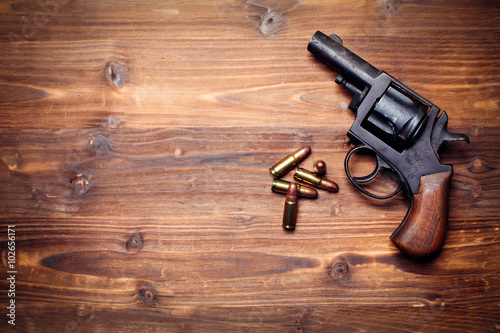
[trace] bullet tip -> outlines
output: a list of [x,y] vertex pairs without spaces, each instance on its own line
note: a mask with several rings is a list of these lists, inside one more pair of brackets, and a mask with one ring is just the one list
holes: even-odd
[[326,163],[323,161],[321,160],[319,160],[315,162],[313,166],[313,171],[317,174],[324,174],[326,171]]
[[330,180],[323,179],[325,182],[325,187],[324,189],[331,192],[338,192],[339,188],[337,184],[334,182]]
[[288,188],[286,196],[286,200],[289,201],[296,202],[298,197],[298,193],[297,186],[295,183],[290,183]]
[[311,147],[309,146],[305,146],[296,151],[295,155],[301,160],[308,156],[311,152]]
[[304,192],[303,195],[304,197],[313,199],[318,197],[318,192],[314,189],[310,187],[304,186],[303,185],[304,190],[302,191]]

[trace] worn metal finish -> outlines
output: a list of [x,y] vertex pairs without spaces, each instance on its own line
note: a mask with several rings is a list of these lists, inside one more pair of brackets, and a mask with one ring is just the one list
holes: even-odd
[[[349,108],[356,112],[356,118],[348,134],[358,145],[375,152],[379,161],[379,166],[371,179],[375,177],[382,167],[390,168],[399,175],[403,188],[410,198],[418,192],[421,176],[453,170],[452,166],[440,164],[437,150],[443,141],[454,141],[461,140],[469,142],[469,138],[463,134],[452,134],[447,131],[447,115],[444,111],[438,118],[439,108],[385,72],[379,70],[343,46],[339,37],[332,38],[319,31],[314,34],[308,45],[308,50],[316,57],[340,73],[335,82],[343,85],[354,94]],[[364,181],[351,177],[346,159],[346,172],[352,183],[366,194],[376,197],[360,186]]]
[[[444,141],[470,141],[465,134],[452,134],[447,131],[448,116],[444,111],[439,117],[439,108],[386,73],[377,69],[342,45],[342,40],[337,37],[329,37],[318,30],[309,42],[308,51],[340,73],[335,82],[344,86],[354,94],[349,108],[357,113],[348,135],[357,145],[347,154],[344,165],[347,176],[354,185],[365,194],[378,199],[390,198],[403,189],[410,200],[410,207],[403,221],[390,238],[404,254],[417,259],[427,259],[437,255],[444,241],[448,217],[449,183],[453,170],[452,166],[440,164],[438,150]],[[393,170],[399,177],[399,186],[396,191],[388,195],[382,196],[373,193],[361,186],[374,179],[383,168]],[[369,175],[362,177],[352,177],[349,168],[349,159],[358,150],[368,150],[373,152],[377,158],[377,168]]]

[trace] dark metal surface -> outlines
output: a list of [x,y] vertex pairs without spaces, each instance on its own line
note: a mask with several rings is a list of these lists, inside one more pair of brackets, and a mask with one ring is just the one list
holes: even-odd
[[[308,49],[313,55],[327,64],[340,74],[336,81],[350,90],[354,95],[349,108],[356,112],[356,118],[347,135],[359,146],[372,150],[378,155],[377,159],[397,173],[408,196],[418,193],[421,176],[453,170],[452,166],[440,164],[438,150],[444,141],[469,140],[467,136],[462,134],[450,134],[447,130],[447,116],[445,112],[438,116],[440,109],[429,101],[401,83],[385,72],[379,70],[346,48],[339,42],[340,38],[331,38],[318,30],[309,42]],[[363,179],[352,177],[348,169],[350,157],[354,151],[346,157],[345,168],[350,180],[357,188],[361,189],[359,184],[375,178],[379,170]],[[370,195],[365,189],[361,191]]]

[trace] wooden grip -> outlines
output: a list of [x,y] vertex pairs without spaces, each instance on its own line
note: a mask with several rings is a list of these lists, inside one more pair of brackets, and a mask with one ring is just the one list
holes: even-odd
[[452,175],[452,171],[428,175],[422,177],[418,193],[413,198],[408,212],[405,218],[398,228],[392,234],[391,239],[402,252],[410,257],[418,259],[423,259],[431,257],[438,253],[444,241],[446,234],[448,216],[449,184]]

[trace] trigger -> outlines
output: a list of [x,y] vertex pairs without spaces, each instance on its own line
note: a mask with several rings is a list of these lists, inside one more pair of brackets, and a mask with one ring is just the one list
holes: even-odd
[[[386,161],[371,148],[367,146],[359,146],[352,149],[346,156],[344,163],[344,168],[347,176],[353,185],[359,190],[365,194],[373,198],[378,199],[388,199],[393,197],[402,190],[403,186],[403,181],[401,181],[402,178],[400,174]],[[386,168],[396,173],[400,178],[399,185],[397,189],[393,192],[387,195],[380,195],[372,193],[359,185],[365,183],[375,178],[378,174],[382,168]],[[370,174],[366,176],[360,177],[353,177],[350,172],[349,167],[349,162],[352,155],[359,150],[368,150],[374,153],[376,157],[377,163],[375,170]]]
[[354,180],[359,183],[365,183],[370,181],[374,179],[383,168],[390,170],[394,169],[382,158],[377,154],[375,154],[377,163],[375,168],[374,171],[370,174],[366,176],[358,177],[353,177]]
[[353,179],[358,183],[364,183],[368,182],[372,180],[377,176],[381,169],[381,161],[382,163],[385,162],[381,159],[379,157],[377,154],[375,154],[376,158],[376,166],[372,173],[369,174],[369,175],[358,177],[354,177],[353,175]]
[[381,158],[378,154],[376,155],[377,159],[377,164],[379,165],[379,169],[385,168],[386,169],[395,171],[394,170],[383,158]]
[[378,173],[381,170],[379,169],[377,170],[375,170],[370,174],[366,176],[361,177],[357,177],[353,176],[353,179],[358,183],[365,183],[370,181],[375,178]]

